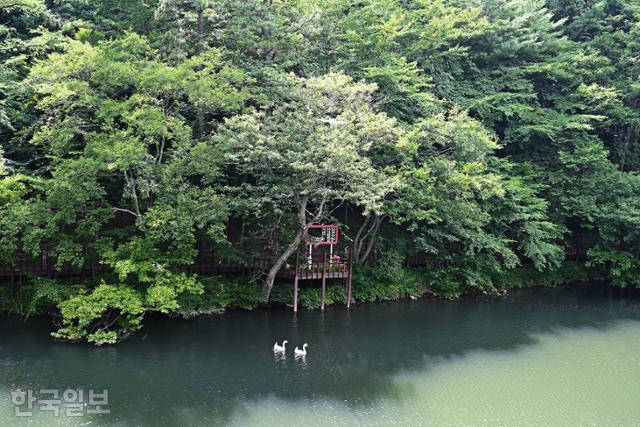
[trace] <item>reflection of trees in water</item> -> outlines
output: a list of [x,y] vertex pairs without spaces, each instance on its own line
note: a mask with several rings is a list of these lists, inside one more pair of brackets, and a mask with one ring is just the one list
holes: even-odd
[[[328,398],[356,406],[374,405],[382,399],[400,400],[417,392],[408,386],[397,383],[393,375],[406,370],[430,369],[438,361],[478,350],[511,350],[535,343],[535,335],[563,328],[593,327],[604,328],[624,319],[640,319],[638,299],[607,294],[606,290],[577,291],[544,289],[527,291],[504,299],[478,300],[470,299],[456,302],[430,301],[359,305],[350,313],[342,307],[333,307],[326,312],[302,312],[294,319],[289,311],[280,310],[231,313],[186,321],[148,318],[145,329],[146,340],[136,337],[115,347],[97,348],[80,345],[52,343],[39,322],[20,326],[5,319],[0,322],[0,333],[9,339],[0,341],[0,384],[44,388],[65,387],[110,388],[111,408],[114,419],[134,424],[160,420],[165,424],[179,424],[186,413],[205,423],[225,423],[244,402],[270,397],[293,401]],[[275,355],[271,350],[274,340],[289,339],[287,356]],[[293,357],[293,347],[310,342],[309,354],[304,361]]]

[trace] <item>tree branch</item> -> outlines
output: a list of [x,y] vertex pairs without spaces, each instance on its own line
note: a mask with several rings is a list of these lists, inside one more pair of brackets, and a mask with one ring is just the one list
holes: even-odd
[[112,207],[112,210],[115,212],[122,212],[130,214],[136,217],[139,217],[140,215],[128,209],[120,208],[116,207]]
[[125,181],[129,187],[131,191],[132,196],[134,203],[135,210],[136,216],[140,217],[141,215],[139,208],[139,206],[137,192],[135,184],[135,180],[133,177],[129,178],[129,177],[126,170],[124,172]]

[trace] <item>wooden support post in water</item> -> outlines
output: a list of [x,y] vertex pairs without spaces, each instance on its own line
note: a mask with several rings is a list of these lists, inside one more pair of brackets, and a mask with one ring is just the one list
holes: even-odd
[[323,258],[323,262],[322,283],[321,304],[321,310],[324,310],[325,306],[326,284],[326,279],[327,261],[327,257],[326,252],[324,252]]
[[297,313],[298,297],[298,275],[296,274],[294,278],[294,302],[293,309],[294,313]]
[[299,270],[298,261],[299,257],[297,253],[296,254],[295,272],[294,275],[294,302],[293,309],[294,313],[297,313],[298,299],[298,268]]
[[352,256],[351,251],[349,251],[348,262],[348,268],[347,289],[347,306],[348,310],[350,308],[351,296],[352,274]]

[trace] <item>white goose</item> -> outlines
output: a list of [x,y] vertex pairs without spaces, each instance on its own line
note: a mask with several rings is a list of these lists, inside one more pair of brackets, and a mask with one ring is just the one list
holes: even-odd
[[297,356],[306,356],[307,352],[306,349],[308,346],[308,344],[306,342],[303,346],[302,350],[297,347],[295,348],[294,353]]
[[275,343],[273,347],[273,351],[276,352],[285,352],[285,347],[288,342],[289,341],[285,340],[282,342],[282,346],[278,345],[277,340]]

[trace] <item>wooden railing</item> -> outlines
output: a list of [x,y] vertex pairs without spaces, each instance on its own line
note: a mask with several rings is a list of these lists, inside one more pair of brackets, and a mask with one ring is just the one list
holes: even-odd
[[109,267],[99,263],[97,261],[87,262],[85,266],[81,268],[76,267],[69,264],[64,264],[60,267],[56,265],[56,261],[55,257],[49,256],[43,254],[39,259],[27,258],[20,259],[12,266],[4,264],[0,264],[0,277],[10,278],[9,277],[19,278],[26,275],[55,277],[62,276],[93,276],[104,273],[109,272]]
[[[82,269],[65,263],[59,270],[55,265],[56,261],[55,257],[43,255],[39,258],[22,258],[13,266],[0,263],[0,278],[8,278],[12,277],[17,280],[23,276],[27,275],[57,277],[68,277],[72,276],[91,277],[111,272],[111,268],[94,260],[88,261]],[[188,272],[204,274],[249,274],[253,272],[266,271],[272,266],[274,261],[274,257],[257,257],[241,262],[227,258],[219,258],[210,252],[200,252],[193,264],[185,268]],[[310,262],[305,256],[298,256],[298,273],[301,279],[320,278],[324,267],[322,253],[317,253]],[[327,254],[327,264],[326,272],[327,278],[341,278],[349,269],[348,255],[342,254],[330,260]],[[419,267],[427,265],[427,257],[425,253],[417,256],[406,256],[405,265],[409,267]],[[288,278],[292,278],[295,274],[296,256],[293,256],[283,267],[279,276]],[[377,256],[372,263],[373,265],[379,260]]]
[[[343,258],[330,260],[327,256],[327,260],[313,260],[310,263],[308,260],[304,259],[298,262],[298,277],[302,280],[322,279],[323,274],[326,279],[337,278],[344,278],[349,271],[349,260]],[[290,271],[290,274],[294,274],[294,271]]]

